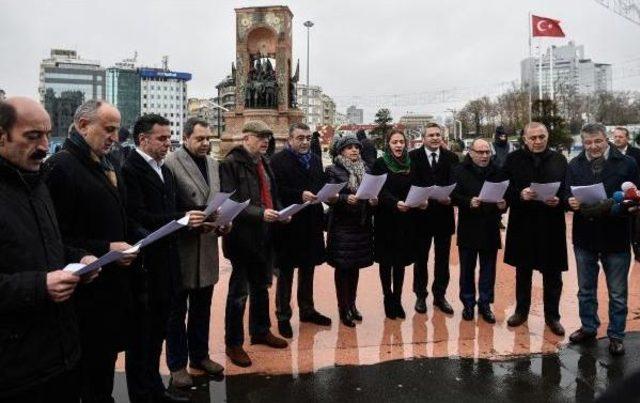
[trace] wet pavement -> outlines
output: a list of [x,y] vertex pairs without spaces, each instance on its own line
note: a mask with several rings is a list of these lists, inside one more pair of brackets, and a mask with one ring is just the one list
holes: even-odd
[[[331,328],[298,323],[296,302],[292,322],[294,336],[288,349],[276,350],[263,346],[244,344],[254,363],[250,368],[239,368],[229,362],[224,355],[224,308],[230,269],[229,261],[222,261],[221,276],[214,292],[211,323],[211,358],[225,365],[226,378],[219,382],[212,382],[194,391],[194,401],[271,401],[365,401],[496,401],[588,401],[640,366],[640,333],[630,333],[626,342],[627,356],[614,359],[608,355],[606,338],[588,348],[568,346],[568,335],[579,326],[575,262],[569,238],[570,270],[563,275],[564,285],[560,309],[567,336],[556,337],[544,325],[541,276],[534,273],[531,311],[528,323],[514,330],[505,324],[515,305],[515,273],[513,268],[502,263],[502,252],[498,257],[495,304],[496,324],[491,326],[477,317],[471,322],[462,321],[458,284],[459,274],[457,248],[451,247],[451,280],[446,296],[456,311],[453,316],[434,310],[429,297],[427,315],[418,314],[413,310],[412,269],[406,271],[403,302],[408,317],[404,320],[385,320],[377,265],[361,271],[357,305],[365,318],[354,330],[339,324],[333,281],[333,269],[325,265],[317,268],[315,286],[316,309],[335,320]],[[628,332],[640,331],[640,266],[635,262],[630,271]],[[599,315],[602,322],[598,337],[606,337],[608,297],[602,272],[599,281]],[[118,401],[126,402],[126,383],[122,372],[117,377]],[[274,286],[271,291],[272,332],[277,333],[274,311]],[[119,372],[125,370],[122,356],[118,363]],[[161,372],[168,375],[163,357]],[[431,281],[433,260],[431,256],[429,267]]]

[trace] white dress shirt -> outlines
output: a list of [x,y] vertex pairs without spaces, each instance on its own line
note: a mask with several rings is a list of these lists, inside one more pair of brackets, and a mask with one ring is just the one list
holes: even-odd
[[161,168],[164,163],[164,159],[159,163],[153,159],[153,158],[137,147],[136,150],[150,166],[159,176],[162,181],[164,182],[164,180]]
[[433,167],[432,160],[432,153],[435,153],[435,158],[436,164],[438,163],[440,154],[440,148],[434,151],[429,150],[425,145],[424,147],[423,147],[427,156],[429,164]]

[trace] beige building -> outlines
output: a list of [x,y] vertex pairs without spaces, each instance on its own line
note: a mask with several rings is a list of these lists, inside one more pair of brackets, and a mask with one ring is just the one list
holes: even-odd
[[296,87],[297,95],[297,107],[305,113],[305,122],[313,129],[318,126],[329,125],[334,125],[336,109],[335,103],[332,98],[322,92],[322,87],[311,85],[308,92],[306,84],[298,83]]

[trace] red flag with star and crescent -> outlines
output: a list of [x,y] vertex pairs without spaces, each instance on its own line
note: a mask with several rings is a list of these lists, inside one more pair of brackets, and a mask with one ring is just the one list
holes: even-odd
[[560,21],[554,19],[532,15],[532,37],[539,37],[543,36],[550,37],[565,37],[564,33],[560,26]]

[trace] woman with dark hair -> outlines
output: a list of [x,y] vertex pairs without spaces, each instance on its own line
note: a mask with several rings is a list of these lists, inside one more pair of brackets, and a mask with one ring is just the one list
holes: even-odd
[[[379,196],[380,204],[375,213],[375,259],[379,264],[380,277],[384,298],[384,308],[386,317],[390,319],[400,318],[404,319],[406,315],[401,303],[401,298],[405,267],[415,262],[414,241],[415,230],[411,215],[406,213],[411,209],[404,202],[411,187],[410,164],[405,133],[398,129],[393,129],[386,135],[384,155],[375,161],[372,173],[376,175],[387,174],[387,178]],[[421,208],[428,207],[426,201]]]
[[336,139],[332,148],[333,164],[326,168],[328,183],[347,183],[345,187],[340,191],[338,199],[330,206],[327,233],[327,262],[335,268],[335,283],[340,319],[345,326],[355,327],[354,321],[362,321],[362,316],[355,305],[359,275],[359,269],[373,265],[373,239],[371,206],[377,205],[377,199],[365,200],[358,200],[355,195],[367,168],[360,156],[361,145],[355,136],[349,134]]

